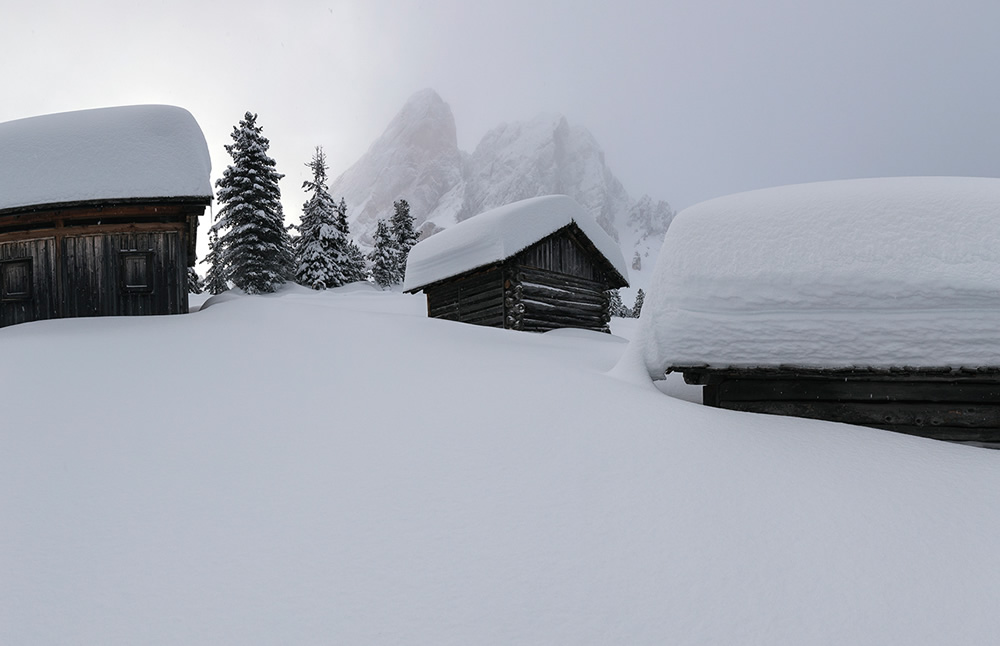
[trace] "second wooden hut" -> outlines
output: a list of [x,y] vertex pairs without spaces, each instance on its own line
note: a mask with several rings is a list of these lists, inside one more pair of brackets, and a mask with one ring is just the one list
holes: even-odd
[[607,290],[628,286],[626,266],[619,246],[581,206],[565,195],[551,195],[520,201],[477,215],[417,244],[409,254],[404,289],[410,293],[422,291],[427,295],[428,316],[464,322],[524,331],[544,331],[564,327],[583,328],[607,332],[610,318]]

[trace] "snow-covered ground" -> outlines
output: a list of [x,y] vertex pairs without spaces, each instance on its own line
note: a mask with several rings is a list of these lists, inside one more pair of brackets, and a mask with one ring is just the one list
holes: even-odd
[[[579,331],[527,334],[425,319],[423,298],[352,286],[320,294],[293,287],[271,296],[215,298],[193,314],[168,317],[53,320],[0,329],[3,404],[0,425],[0,644],[987,644],[1000,632],[999,506],[1000,453],[844,425],[716,410],[664,395],[651,385],[639,363],[615,366],[627,345],[622,337]],[[614,321],[616,333],[631,336],[635,322]]]

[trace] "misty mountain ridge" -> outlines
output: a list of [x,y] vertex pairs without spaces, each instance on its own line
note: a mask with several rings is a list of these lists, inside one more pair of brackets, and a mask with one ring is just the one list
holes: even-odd
[[549,194],[567,194],[581,204],[621,246],[630,266],[638,253],[639,266],[631,271],[633,288],[645,283],[638,274],[651,269],[674,212],[667,202],[644,196],[634,201],[605,163],[603,150],[585,126],[571,125],[563,115],[544,114],[527,121],[504,123],[487,132],[471,154],[458,150],[455,120],[448,104],[431,88],[415,93],[361,158],[330,185],[330,194],[346,199],[351,227],[360,245],[370,248],[378,219],[391,215],[394,201],[403,198],[408,201],[421,237],[426,237],[487,210],[522,199]]

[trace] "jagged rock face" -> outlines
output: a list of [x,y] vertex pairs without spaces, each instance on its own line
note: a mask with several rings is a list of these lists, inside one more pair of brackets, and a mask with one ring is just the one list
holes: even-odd
[[424,237],[484,211],[522,199],[549,194],[567,194],[594,215],[605,230],[619,242],[627,259],[640,252],[643,269],[652,268],[666,229],[674,213],[667,202],[653,202],[647,195],[635,203],[605,163],[603,151],[587,128],[571,125],[561,115],[542,115],[528,121],[503,124],[486,133],[471,155],[458,151],[454,118],[448,105],[432,90],[423,90],[412,97],[366,154],[331,185],[331,195],[346,198],[352,232],[362,246],[369,248],[378,219],[390,216],[394,199],[407,198],[417,227]]
[[449,106],[432,90],[424,90],[413,96],[391,122],[381,137],[374,142],[365,155],[331,184],[331,194],[337,199],[344,197],[347,203],[352,230],[363,246],[369,246],[378,219],[392,214],[394,201],[403,198],[408,201],[417,226],[421,225],[433,211],[441,206],[447,195],[463,184],[462,174],[463,156],[458,149],[455,122]]
[[527,122],[504,124],[492,130],[485,135],[470,158],[465,202],[457,218],[461,220],[510,202],[546,194],[566,194],[573,198],[595,216],[609,234],[618,239],[616,216],[628,209],[629,198],[621,184],[605,166],[603,152],[589,132],[584,127],[571,127],[563,116],[544,115]]

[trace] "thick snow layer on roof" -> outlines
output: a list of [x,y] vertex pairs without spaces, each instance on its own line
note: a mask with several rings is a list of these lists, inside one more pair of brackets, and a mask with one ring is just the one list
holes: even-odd
[[650,373],[656,376],[669,366],[768,366],[782,364],[826,367],[949,366],[953,367],[1000,366],[1000,179],[976,178],[912,177],[827,182],[766,189],[716,199],[690,207],[677,216],[667,234],[645,303],[640,344]]
[[47,115],[0,123],[0,211],[20,207],[97,200],[188,197],[211,198],[210,157],[203,133],[192,115],[182,108],[162,105],[142,105],[96,109]]
[[405,290],[415,289],[510,257],[545,237],[572,223],[576,224],[585,235],[627,281],[627,268],[619,246],[582,207],[566,195],[551,195],[522,200],[483,213],[451,227],[420,242],[411,249],[408,259],[404,286]]

